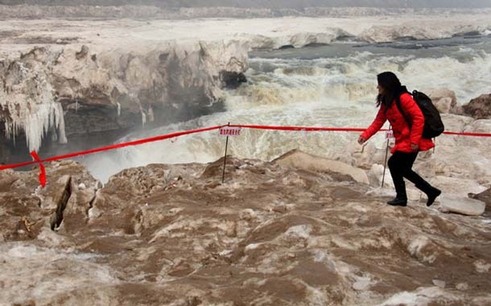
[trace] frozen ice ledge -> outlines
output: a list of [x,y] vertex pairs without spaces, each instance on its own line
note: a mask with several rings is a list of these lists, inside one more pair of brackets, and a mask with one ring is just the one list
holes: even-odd
[[32,47],[0,56],[0,121],[6,135],[12,138],[25,136],[28,148],[33,151],[39,149],[45,138],[64,144],[72,136],[103,132],[121,132],[145,125],[160,125],[188,119],[219,110],[223,107],[222,88],[236,86],[245,80],[243,73],[247,68],[247,43],[229,40],[228,42],[200,42],[179,44],[175,42],[148,42],[143,46],[129,46],[125,48],[104,47],[93,45],[45,45],[41,47]]

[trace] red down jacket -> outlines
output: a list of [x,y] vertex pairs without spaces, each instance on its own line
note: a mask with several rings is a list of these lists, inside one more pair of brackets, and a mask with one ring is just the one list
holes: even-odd
[[411,120],[413,126],[410,128],[404,117],[397,107],[396,101],[394,101],[388,109],[382,104],[379,109],[377,115],[371,125],[362,133],[362,137],[367,140],[377,132],[378,132],[388,119],[392,127],[395,139],[395,145],[391,148],[391,153],[398,151],[408,153],[412,152],[411,147],[411,143],[417,144],[420,151],[425,151],[434,147],[433,140],[422,138],[422,135],[424,123],[424,117],[420,109],[409,93],[403,93],[400,97],[401,107],[404,111],[407,118]]

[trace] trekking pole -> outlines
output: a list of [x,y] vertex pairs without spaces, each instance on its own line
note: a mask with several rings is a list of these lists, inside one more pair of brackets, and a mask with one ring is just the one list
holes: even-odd
[[388,153],[389,145],[389,138],[387,138],[386,145],[386,150],[385,154],[384,163],[383,175],[382,179],[381,188],[383,188],[385,178],[385,174],[387,162]]
[[[229,136],[227,134],[226,138],[225,149],[224,155],[224,159],[222,175],[222,184],[224,183],[225,173],[226,163],[227,157],[228,141]],[[230,124],[230,122],[228,122],[228,127]]]

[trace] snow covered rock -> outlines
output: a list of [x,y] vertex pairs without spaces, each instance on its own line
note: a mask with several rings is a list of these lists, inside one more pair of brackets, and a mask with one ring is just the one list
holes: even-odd
[[465,215],[474,216],[478,216],[483,214],[487,205],[483,202],[475,199],[466,198],[457,196],[449,195],[442,195],[439,199],[441,204],[440,209],[443,212],[450,212],[457,213]]

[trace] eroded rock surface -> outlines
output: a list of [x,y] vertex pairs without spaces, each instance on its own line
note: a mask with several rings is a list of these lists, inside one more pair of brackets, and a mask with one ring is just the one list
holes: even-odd
[[[76,162],[54,162],[47,167],[48,183],[45,189],[37,189],[37,168],[27,172],[0,171],[1,200],[0,204],[0,269],[0,302],[45,305],[75,304],[140,305],[256,304],[345,305],[403,304],[409,300],[417,304],[467,304],[484,305],[490,303],[491,235],[489,219],[442,213],[435,209],[428,209],[423,202],[411,201],[405,209],[385,205],[386,197],[370,195],[368,185],[357,182],[348,175],[340,176],[338,168],[330,170],[326,162],[321,170],[294,167],[295,163],[266,162],[228,157],[224,181],[221,185],[223,160],[208,164],[152,165],[121,171],[103,187]],[[284,157],[291,159],[298,155],[305,161],[305,154],[295,152]]]
[[484,94],[472,100],[467,104],[462,106],[465,113],[471,116],[476,119],[491,119],[491,94]]

